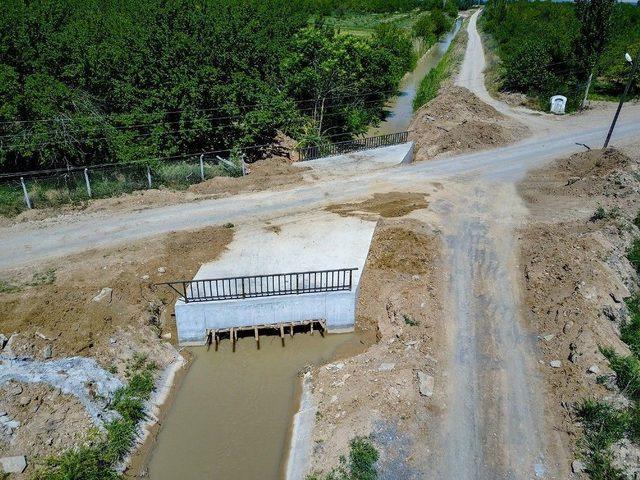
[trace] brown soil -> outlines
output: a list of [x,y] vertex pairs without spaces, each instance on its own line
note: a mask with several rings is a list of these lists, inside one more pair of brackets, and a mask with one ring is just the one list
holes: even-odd
[[372,198],[358,203],[336,204],[328,206],[325,210],[344,216],[356,215],[359,213],[372,213],[377,214],[385,218],[400,217],[406,215],[412,211],[426,208],[428,204],[425,199],[425,194],[421,193],[414,193],[391,192],[387,193],[375,193]]
[[443,327],[440,317],[442,304],[441,238],[428,224],[412,219],[380,220],[375,233],[360,286],[356,329],[370,334],[376,331],[379,341],[362,354],[318,369],[313,376],[314,396],[318,409],[313,437],[312,471],[326,471],[338,464],[339,456],[348,452],[348,443],[354,436],[372,434],[381,454],[380,467],[390,478],[402,478],[407,469],[424,467],[421,463],[426,456],[424,438],[438,413],[439,391],[430,398],[419,395],[416,372],[421,371],[436,377],[436,385],[444,380],[438,376],[437,361],[443,342]]
[[[548,382],[551,408],[556,417],[557,430],[565,433],[565,439],[574,454],[578,455],[577,441],[580,437],[580,429],[575,420],[573,407],[584,399],[591,397],[606,397],[616,402],[624,401],[608,383],[608,388],[596,381],[598,375],[587,372],[591,366],[598,366],[601,375],[612,375],[608,363],[599,350],[599,346],[612,346],[618,351],[629,352],[619,338],[619,328],[625,317],[624,300],[637,285],[636,274],[624,255],[637,229],[631,222],[640,208],[640,180],[637,176],[639,157],[630,158],[619,152],[609,150],[584,152],[555,162],[549,167],[533,172],[520,184],[519,189],[531,212],[528,225],[521,232],[521,267],[525,277],[525,302],[529,321],[540,337],[539,345],[544,361],[541,368]],[[602,205],[606,212],[616,212],[600,220],[591,220],[596,204]],[[562,368],[549,368],[551,360],[561,360]]]
[[443,153],[458,153],[499,146],[516,141],[526,132],[525,128],[496,111],[493,107],[486,104],[465,88],[457,87],[448,83],[442,86],[437,97],[419,109],[409,127],[411,140],[415,141],[415,161],[429,160]]
[[279,187],[292,185],[304,182],[303,177],[303,172],[310,169],[307,167],[299,167],[293,166],[290,160],[281,157],[277,157],[260,161],[249,166],[249,175],[237,178],[225,177],[217,177],[189,187],[189,192],[200,194],[234,194],[242,192],[270,190]]
[[[169,333],[175,338],[175,326],[169,319],[175,295],[165,287],[154,287],[153,283],[192,277],[201,264],[220,255],[233,238],[233,230],[221,227],[209,227],[198,231],[173,233],[112,249],[98,249],[58,260],[42,267],[55,269],[55,282],[47,284],[26,287],[25,282],[31,280],[34,272],[28,268],[13,272],[2,280],[14,285],[22,285],[20,291],[0,294],[0,333],[11,336],[10,347],[12,355],[30,357],[41,360],[46,346],[51,345],[54,358],[78,355],[92,357],[105,369],[113,369],[124,379],[125,366],[135,353],[145,354],[162,369],[173,360],[175,351],[162,335]],[[43,452],[51,453],[69,445],[67,437],[82,438],[91,424],[84,416],[78,417],[74,401],[42,386],[42,390],[33,395],[48,405],[42,412],[71,409],[72,414],[57,421],[55,428],[44,431],[38,425],[40,414],[26,417],[10,445],[0,446],[0,454],[26,454],[28,458],[40,457]],[[92,299],[105,287],[113,288],[111,297],[98,302]],[[11,412],[13,407],[2,403],[0,409]],[[23,389],[33,389],[29,384],[23,384]]]

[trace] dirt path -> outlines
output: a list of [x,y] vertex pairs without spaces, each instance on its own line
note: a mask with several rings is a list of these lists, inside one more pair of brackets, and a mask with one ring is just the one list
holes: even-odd
[[448,285],[449,297],[445,305],[445,316],[448,320],[450,346],[448,395],[449,401],[433,453],[433,461],[436,466],[433,478],[484,479],[566,478],[561,447],[545,420],[544,399],[538,384],[534,337],[525,328],[521,313],[520,291],[521,275],[517,268],[517,245],[513,233],[526,212],[511,182],[477,183],[462,186],[454,207],[448,202],[440,204],[441,213],[449,219],[446,235],[445,263],[450,274]]

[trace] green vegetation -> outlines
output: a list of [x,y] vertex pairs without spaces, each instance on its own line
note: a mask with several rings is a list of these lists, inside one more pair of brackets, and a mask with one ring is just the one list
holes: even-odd
[[452,42],[447,51],[436,67],[430,70],[420,83],[419,87],[413,102],[413,109],[416,111],[431,100],[436,97],[442,81],[450,76],[455,66],[459,60],[459,56],[456,52],[456,41]]
[[639,274],[640,272],[640,237],[635,238],[627,255],[630,262],[634,267]]
[[[633,55],[640,50],[640,9],[635,5],[604,0],[582,1],[575,3],[566,3],[489,0],[480,25],[497,42],[497,52],[502,62],[499,71],[499,87],[503,90],[521,92],[538,99],[540,108],[547,109],[550,95],[559,94],[567,96],[570,110],[581,106],[585,92],[591,83],[590,93],[593,97],[616,96],[621,93],[628,74],[628,66],[623,56],[626,51]],[[636,80],[631,95],[640,94],[640,84]]]
[[313,475],[308,476],[306,480],[377,480],[378,474],[375,465],[379,457],[379,453],[369,439],[361,437],[356,437],[350,443],[350,449],[348,461],[345,457],[340,457],[340,466],[323,476]]
[[[369,39],[337,34],[321,23],[309,23],[323,8],[322,2],[277,0],[125,0],[105,3],[97,0],[61,0],[43,3],[7,0],[0,21],[0,162],[2,172],[116,162],[123,163],[271,143],[278,129],[302,141],[309,132],[338,139],[361,133],[381,116],[384,102],[395,90],[402,68],[411,67],[411,38],[405,30],[386,23],[377,26]],[[369,0],[351,3],[360,12],[410,11],[417,2],[377,2]],[[312,53],[319,66],[304,61]],[[248,153],[259,155],[258,148]]]
[[11,283],[0,279],[0,293],[10,293],[22,291],[26,287],[37,287],[43,285],[53,284],[56,279],[56,269],[50,268],[43,272],[37,272],[33,274],[31,280],[23,283],[17,284]]
[[614,206],[607,211],[602,205],[598,205],[594,213],[591,217],[591,221],[594,221],[606,219],[614,219],[620,217],[620,209],[618,206]]
[[111,406],[121,417],[105,425],[105,431],[93,430],[82,446],[68,450],[59,456],[47,458],[45,462],[32,476],[32,480],[114,480],[122,478],[115,468],[129,451],[135,438],[138,423],[146,417],[144,410],[144,402],[149,399],[154,386],[153,374],[156,367],[143,356],[135,355],[127,369],[129,384],[116,392]]
[[416,326],[420,325],[420,322],[419,321],[414,319],[408,315],[404,314],[403,313],[403,318],[406,325],[412,326]]

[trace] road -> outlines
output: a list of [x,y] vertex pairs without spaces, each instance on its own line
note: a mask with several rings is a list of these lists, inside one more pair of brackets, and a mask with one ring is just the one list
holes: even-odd
[[[152,208],[135,212],[81,214],[58,219],[20,224],[0,229],[0,269],[20,267],[89,249],[116,245],[175,230],[190,229],[229,222],[257,221],[360,198],[375,192],[417,190],[436,180],[455,193],[434,200],[431,207],[443,222],[445,238],[445,261],[449,274],[445,315],[450,343],[447,377],[448,402],[441,424],[434,426],[432,469],[425,477],[486,480],[542,478],[557,479],[566,478],[568,461],[549,424],[544,411],[544,390],[538,377],[534,341],[523,324],[515,229],[525,220],[526,212],[514,185],[529,169],[582,149],[577,143],[600,147],[613,113],[609,106],[583,114],[559,118],[509,107],[491,98],[486,91],[482,72],[485,62],[474,14],[468,25],[469,42],[458,82],[504,113],[527,125],[533,134],[515,144],[485,151],[453,156],[435,161],[369,172],[358,172],[284,190],[237,195],[225,198]],[[631,145],[640,135],[640,106],[627,105],[623,111],[613,138],[614,146]]]

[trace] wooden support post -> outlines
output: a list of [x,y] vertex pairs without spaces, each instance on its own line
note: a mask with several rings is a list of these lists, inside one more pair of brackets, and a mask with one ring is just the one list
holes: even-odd
[[257,347],[258,351],[260,349],[260,345],[259,332],[257,327],[254,327],[254,334],[256,342]]
[[293,337],[294,335],[294,330],[293,323],[290,323],[290,336]]
[[218,351],[219,343],[219,335],[217,329],[214,334],[215,348],[216,353]]
[[283,348],[285,345],[284,332],[284,328],[282,324],[279,324],[279,329],[282,346]]
[[321,321],[319,321],[318,324],[318,329],[322,337],[324,338],[325,333],[324,331],[324,327]]
[[235,332],[233,326],[230,330],[230,338],[232,342],[232,351],[235,352],[236,350]]
[[313,321],[311,321],[310,324],[310,332],[312,336],[314,332],[313,325]]
[[209,351],[212,341],[212,332],[210,329],[207,334],[206,345],[207,343],[207,351]]

